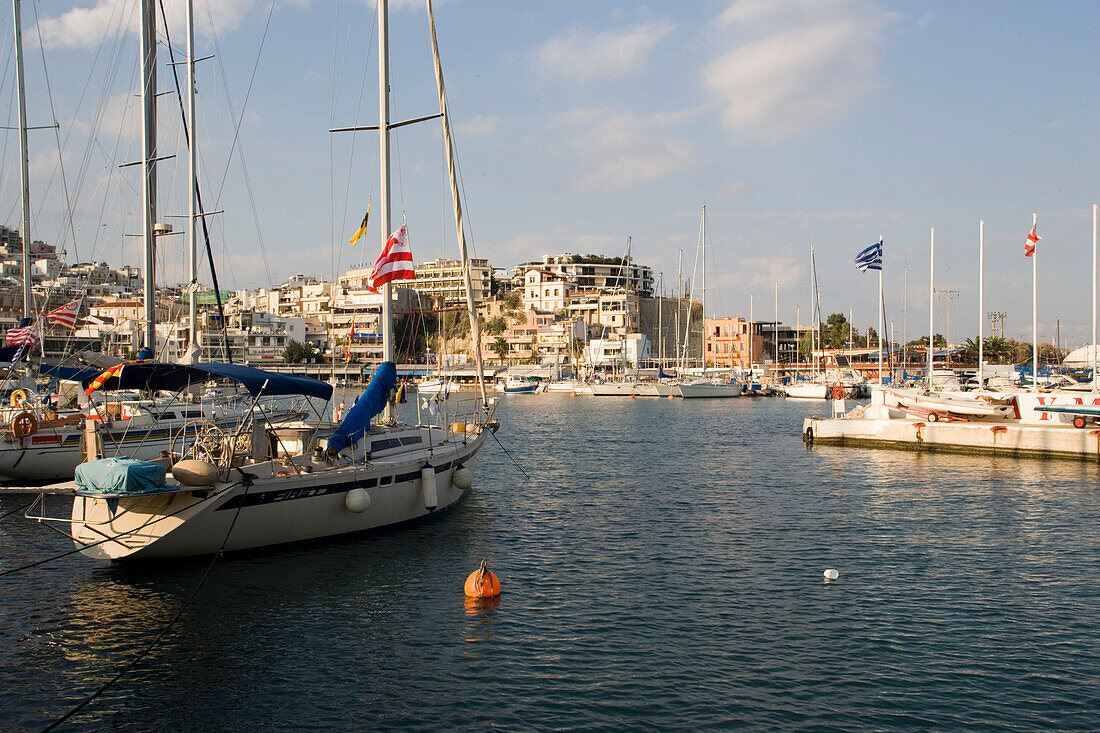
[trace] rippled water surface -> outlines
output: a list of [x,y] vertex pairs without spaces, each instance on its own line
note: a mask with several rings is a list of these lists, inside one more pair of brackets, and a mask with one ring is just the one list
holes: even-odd
[[[486,450],[472,494],[450,515],[413,529],[218,561],[183,616],[145,659],[70,723],[71,730],[370,729],[727,729],[738,726],[779,729],[886,730],[906,728],[1008,730],[1100,730],[1100,478],[1096,464],[802,446],[801,419],[825,406],[776,400],[675,401],[545,396],[506,397],[499,438],[529,478],[493,443]],[[0,579],[0,729],[41,729],[65,713],[135,658],[178,612],[210,563],[204,559],[150,567],[113,566],[74,556]],[[0,521],[0,562],[5,569],[68,549],[65,538],[15,516]],[[490,558],[505,592],[494,608],[466,608],[461,585],[482,558]],[[825,568],[839,569],[839,581],[823,582]],[[28,499],[8,496],[4,512]]]

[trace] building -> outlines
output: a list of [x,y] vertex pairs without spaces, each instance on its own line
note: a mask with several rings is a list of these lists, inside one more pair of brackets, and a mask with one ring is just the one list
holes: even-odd
[[528,262],[513,268],[512,284],[515,289],[526,287],[528,270],[539,269],[556,275],[568,281],[578,290],[593,289],[602,291],[620,289],[635,293],[643,297],[652,297],[654,282],[652,268],[638,264],[630,258],[610,258],[594,254],[581,255],[566,253],[560,255],[544,255],[541,262]]
[[[454,259],[438,259],[416,265],[416,280],[402,283],[407,287],[430,295],[444,307],[466,305],[466,289],[462,261]],[[491,294],[493,271],[486,259],[470,259],[472,293],[476,303]]]

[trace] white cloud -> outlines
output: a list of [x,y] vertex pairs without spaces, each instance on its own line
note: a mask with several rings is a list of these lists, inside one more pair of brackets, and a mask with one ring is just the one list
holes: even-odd
[[581,176],[579,184],[584,190],[607,192],[622,190],[637,184],[656,181],[694,165],[697,156],[695,147],[691,142],[671,136],[666,130],[689,117],[693,112],[656,113],[645,117],[638,117],[629,112],[599,109],[575,111],[559,117],[557,123],[570,129],[571,145],[577,158],[577,171],[589,171]]
[[886,43],[884,30],[895,17],[867,0],[737,0],[718,19],[733,48],[704,66],[701,83],[723,107],[722,120],[728,130],[771,143],[824,125],[839,119],[884,86],[878,72]]
[[480,138],[487,137],[495,133],[499,129],[501,122],[500,116],[488,116],[478,115],[478,116],[457,124],[454,129],[460,138]]
[[[48,48],[61,47],[79,48],[95,46],[102,42],[105,36],[113,35],[121,25],[130,33],[136,34],[139,28],[140,14],[135,4],[111,0],[99,0],[90,7],[77,7],[53,18],[41,18],[39,22],[43,44]],[[212,25],[221,35],[237,29],[257,4],[257,0],[219,0],[213,3],[202,4],[202,9],[196,8],[195,22],[197,33],[203,33]],[[169,29],[178,29],[173,38],[183,38],[185,23],[185,0],[164,0]],[[282,0],[301,7],[303,0]],[[27,33],[28,37],[37,39],[37,33]],[[158,18],[158,34],[163,26]],[[205,8],[209,8],[209,19]]]
[[575,28],[551,39],[535,51],[534,57],[539,71],[550,76],[560,76],[579,81],[591,81],[599,78],[628,76],[641,70],[650,51],[674,29],[674,24],[664,20],[656,20],[622,29],[597,33],[587,28]]

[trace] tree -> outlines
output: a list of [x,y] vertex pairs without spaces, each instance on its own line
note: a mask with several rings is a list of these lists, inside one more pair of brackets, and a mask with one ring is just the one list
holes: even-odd
[[297,364],[302,362],[308,358],[312,358],[316,353],[315,347],[310,343],[303,344],[294,340],[290,340],[284,349],[282,356],[285,363]]
[[501,363],[504,363],[509,350],[509,344],[502,336],[498,336],[491,345],[491,349],[496,353]]
[[570,352],[574,363],[578,362],[584,354],[585,346],[584,340],[578,337],[574,337],[570,343]]
[[503,297],[501,302],[506,309],[511,310],[517,310],[521,308],[521,296],[519,290],[511,290]]
[[503,316],[496,316],[488,321],[486,325],[486,333],[491,336],[497,336],[503,333],[507,327],[507,323]]

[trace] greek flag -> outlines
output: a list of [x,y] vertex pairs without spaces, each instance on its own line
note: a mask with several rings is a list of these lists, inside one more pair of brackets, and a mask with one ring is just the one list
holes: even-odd
[[862,272],[869,270],[882,270],[883,239],[881,237],[880,240],[865,249],[858,254],[854,261],[858,269]]

